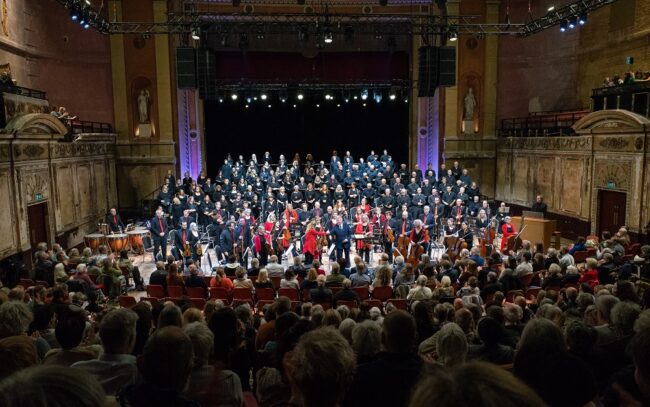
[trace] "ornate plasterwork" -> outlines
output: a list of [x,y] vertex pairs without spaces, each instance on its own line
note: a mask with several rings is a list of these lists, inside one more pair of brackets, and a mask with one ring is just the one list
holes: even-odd
[[644,116],[625,110],[616,109],[618,110],[605,110],[593,112],[588,114],[576,122],[572,127],[577,133],[587,133],[596,129],[607,130],[609,129],[613,131],[624,130],[634,132],[644,132],[644,127],[650,125],[650,120]]
[[576,137],[539,137],[517,138],[506,138],[500,148],[520,150],[569,150],[574,151],[587,150],[591,150],[592,146],[592,137]]

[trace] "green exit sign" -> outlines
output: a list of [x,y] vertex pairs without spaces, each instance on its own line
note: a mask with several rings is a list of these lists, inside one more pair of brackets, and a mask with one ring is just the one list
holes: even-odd
[[616,185],[614,181],[608,181],[607,184],[607,188],[612,189],[616,188]]
[[43,200],[43,196],[42,193],[36,193],[34,199],[36,201],[38,201]]

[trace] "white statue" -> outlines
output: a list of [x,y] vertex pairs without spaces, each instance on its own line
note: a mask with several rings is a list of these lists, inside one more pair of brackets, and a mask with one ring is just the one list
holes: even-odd
[[150,96],[149,91],[145,89],[146,90],[141,90],[138,99],[139,123],[149,123],[148,108]]
[[464,105],[465,109],[464,120],[467,121],[472,121],[474,116],[474,110],[477,104],[475,97],[474,98],[473,88],[470,87],[464,99]]

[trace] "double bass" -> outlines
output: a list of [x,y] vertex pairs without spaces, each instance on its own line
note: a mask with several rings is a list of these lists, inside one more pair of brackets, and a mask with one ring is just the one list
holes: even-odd
[[479,241],[480,251],[480,256],[484,258],[488,255],[487,250],[488,246],[492,246],[494,242],[496,235],[496,219],[493,218],[489,223],[487,229],[486,227]]

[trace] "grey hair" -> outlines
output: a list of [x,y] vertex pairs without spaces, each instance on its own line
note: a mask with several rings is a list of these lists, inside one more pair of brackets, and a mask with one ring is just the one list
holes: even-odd
[[611,310],[610,315],[612,323],[618,330],[620,335],[628,335],[633,333],[635,322],[641,313],[641,309],[639,305],[627,301],[623,301],[616,304]]
[[[354,353],[347,343],[345,339],[339,332],[332,328],[320,328],[303,335],[297,344],[292,355],[294,369],[291,373],[292,380],[296,385],[300,397],[306,405],[313,405],[318,399],[319,405],[334,405],[338,404],[352,381],[356,364]],[[327,383],[328,392],[322,392],[324,383]]]
[[209,329],[205,323],[197,322],[193,322],[184,327],[185,334],[189,337],[192,343],[194,354],[194,360],[193,367],[201,367],[207,365],[214,343],[214,333]]
[[0,305],[0,338],[2,338],[21,335],[27,331],[33,319],[33,315],[28,306],[22,302],[16,301],[10,301]]
[[468,343],[464,332],[457,323],[449,322],[451,323],[444,324],[440,330],[436,341],[437,351],[439,358],[439,362],[448,367],[460,365],[464,363],[468,350]]
[[18,372],[0,382],[0,405],[9,406],[24,406],[28,405],[32,407],[60,406],[93,407],[106,405],[106,395],[101,385],[93,375],[86,374],[83,370],[53,365],[42,365],[26,369]]
[[356,326],[356,322],[353,319],[349,318],[345,318],[341,323],[339,326],[339,331],[341,334],[348,342],[350,345],[352,342],[352,332],[355,326]]
[[611,312],[615,305],[621,301],[618,298],[610,294],[606,294],[597,296],[595,304],[600,318],[608,323],[611,322]]
[[371,357],[379,353],[381,346],[381,328],[378,323],[370,320],[365,320],[355,326],[352,332],[352,347],[357,355],[358,358],[366,358]]

